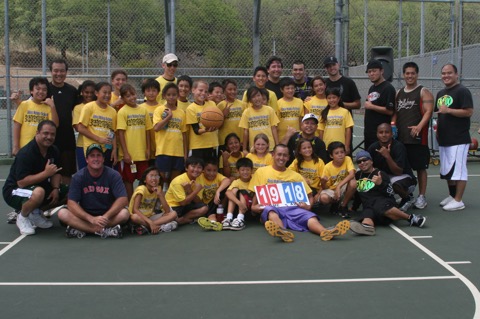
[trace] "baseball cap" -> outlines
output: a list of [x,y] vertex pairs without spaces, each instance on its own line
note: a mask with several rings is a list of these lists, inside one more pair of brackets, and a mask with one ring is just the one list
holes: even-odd
[[166,54],[163,58],[162,63],[171,63],[175,61],[179,61],[178,57],[174,54],[173,53],[170,53]]
[[103,150],[101,146],[101,145],[95,143],[90,145],[87,148],[86,152],[86,156],[88,156],[92,151],[96,149],[97,150],[99,150],[103,155]]
[[335,64],[338,63],[338,59],[337,58],[333,56],[330,56],[326,58],[325,57],[324,64],[325,67],[331,64]]
[[305,114],[302,120],[302,124],[305,120],[311,119],[315,120],[318,125],[319,121],[318,118],[315,114],[311,113],[307,113],[309,114]]
[[366,159],[372,160],[371,154],[368,151],[363,150],[359,151],[356,155],[355,160],[357,161],[363,158],[368,158]]
[[366,73],[371,69],[383,69],[383,67],[382,63],[378,60],[371,60],[367,65]]

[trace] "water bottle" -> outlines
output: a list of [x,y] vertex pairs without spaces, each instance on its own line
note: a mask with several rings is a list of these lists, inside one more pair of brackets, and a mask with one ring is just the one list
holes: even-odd
[[216,210],[216,218],[217,222],[221,222],[220,223],[224,220],[224,209],[222,205],[223,204],[219,204]]
[[391,122],[391,126],[393,139],[397,139],[398,137],[398,130],[395,124],[395,122]]
[[[112,141],[115,134],[113,130],[110,130],[108,134],[107,133],[107,138],[112,139]],[[105,143],[105,148],[108,149],[112,149],[113,147],[113,145],[108,143],[106,145]]]
[[[161,116],[162,120],[166,118],[168,116],[168,112],[166,110],[164,111],[163,112]],[[163,128],[163,129],[167,129],[168,127],[168,123],[166,123],[164,127]]]

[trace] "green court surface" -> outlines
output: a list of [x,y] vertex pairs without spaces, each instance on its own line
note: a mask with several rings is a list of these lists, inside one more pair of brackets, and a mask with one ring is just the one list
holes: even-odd
[[[437,205],[447,194],[446,183],[438,178],[438,165],[429,168],[428,207],[420,212],[427,217],[426,227],[422,229],[409,227],[407,221],[397,222],[390,227],[378,227],[375,237],[362,237],[349,233],[327,243],[311,233],[297,233],[293,243],[287,244],[268,235],[261,224],[250,222],[244,231],[205,232],[197,225],[184,226],[173,232],[150,236],[125,235],[123,239],[101,239],[95,236],[88,236],[82,239],[67,239],[55,215],[53,229],[38,230],[35,236],[21,237],[16,226],[0,222],[0,306],[3,318],[332,318],[480,318],[480,270],[480,254],[478,248],[480,241],[480,201],[479,197],[480,161],[468,163],[470,177],[464,200],[468,208],[458,212],[445,212]],[[339,221],[338,217],[326,213],[319,216],[326,227]],[[0,165],[0,176],[2,186],[10,167]],[[4,217],[11,210],[2,200],[0,206]]]

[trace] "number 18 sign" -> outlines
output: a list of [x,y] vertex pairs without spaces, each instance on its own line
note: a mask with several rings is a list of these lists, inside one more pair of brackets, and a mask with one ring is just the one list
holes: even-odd
[[300,202],[304,202],[308,205],[310,205],[306,190],[302,182],[290,182],[288,183],[270,184],[266,185],[256,186],[255,187],[256,196],[258,201],[261,206],[275,206],[279,207],[290,206],[296,206],[296,204]]

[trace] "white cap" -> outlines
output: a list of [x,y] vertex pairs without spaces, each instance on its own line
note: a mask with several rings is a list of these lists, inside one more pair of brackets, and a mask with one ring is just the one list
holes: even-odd
[[315,114],[311,113],[306,113],[308,114],[305,114],[302,120],[302,124],[305,120],[312,119],[314,119],[318,125],[319,121],[318,118]]
[[173,53],[170,53],[166,54],[163,58],[162,63],[171,63],[175,61],[179,61],[178,57],[174,54]]

